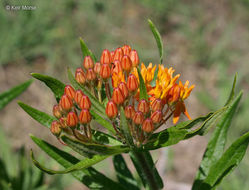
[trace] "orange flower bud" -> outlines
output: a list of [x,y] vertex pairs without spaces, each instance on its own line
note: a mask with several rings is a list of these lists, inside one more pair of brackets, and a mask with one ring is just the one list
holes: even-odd
[[67,118],[65,117],[63,117],[59,119],[60,123],[62,128],[65,129],[67,128]]
[[127,80],[127,87],[130,92],[133,92],[137,90],[139,86],[138,83],[137,78],[134,76],[136,75],[130,74]]
[[162,111],[158,110],[154,112],[153,112],[151,116],[151,119],[153,123],[157,124],[161,122],[162,118]]
[[149,133],[153,131],[154,129],[153,123],[151,119],[149,118],[148,118],[143,122],[142,126],[142,130],[146,132],[147,133]]
[[92,81],[96,79],[96,75],[94,71],[92,70],[94,69],[88,69],[86,74],[86,78],[88,81]]
[[83,70],[82,71],[78,71],[77,72],[78,68],[75,73],[75,78],[78,83],[82,85],[86,82],[86,78],[85,74]]
[[67,118],[67,126],[72,127],[73,128],[74,126],[75,128],[78,123],[78,118],[76,114],[76,113],[71,111],[71,112],[68,113]]
[[84,74],[84,70],[80,67],[78,67],[75,72],[83,72]]
[[115,104],[119,105],[123,103],[125,99],[123,94],[120,88],[116,87],[118,88],[114,88],[113,90],[112,99]]
[[131,47],[128,45],[124,45],[122,48],[124,55],[129,55],[131,50]]
[[64,94],[61,98],[59,103],[60,105],[63,110],[67,111],[71,110],[72,106],[73,108],[73,103],[71,99],[68,95]]
[[133,118],[135,114],[135,110],[133,106],[131,105],[127,106],[125,108],[125,115],[127,119],[132,119]]
[[118,87],[119,89],[120,87],[120,91],[121,90],[123,94],[125,99],[128,97],[129,93],[128,89],[125,83],[123,82],[121,82]]
[[130,57],[128,55],[124,55],[122,58],[121,63],[122,69],[128,72],[130,71],[132,67],[132,63]]
[[109,50],[105,49],[106,50],[103,50],[100,60],[101,65],[102,64],[106,64],[110,65],[111,63],[111,56]]
[[133,67],[136,67],[139,63],[139,59],[138,54],[136,50],[132,50],[130,53],[130,57],[132,64]]
[[58,117],[58,119],[62,117],[62,113],[61,112],[62,110],[60,106],[58,105],[54,105],[53,108],[53,114],[57,119]]
[[149,103],[145,100],[143,99],[139,101],[137,108],[137,110],[142,112],[143,114],[147,114],[149,111]]
[[115,72],[116,73],[122,72],[122,69],[121,62],[117,60],[116,59],[113,63],[111,71],[111,73]]
[[101,66],[102,65],[98,62],[96,62],[94,67],[94,71],[98,76],[100,74]]
[[122,58],[124,54],[122,48],[117,48],[115,51],[113,61],[117,60],[121,62]]
[[82,109],[81,113],[80,111],[79,119],[82,124],[86,124],[90,122],[91,121],[91,117],[90,113],[88,109]]
[[143,123],[144,117],[143,113],[139,111],[135,112],[135,113],[132,119],[133,119],[133,122],[138,125]]
[[111,119],[115,118],[117,116],[118,112],[117,105],[111,100],[107,103],[106,108],[106,110],[105,111],[107,116]]
[[156,99],[152,102],[151,107],[152,111],[160,110],[161,111],[163,107],[163,105],[162,100],[158,98],[159,99]]
[[60,122],[56,121],[53,121],[51,124],[50,130],[52,134],[58,137],[61,133],[62,129],[61,131],[61,127]]
[[73,100],[75,95],[75,89],[70,85],[66,85],[64,90],[64,94],[65,94]]
[[111,51],[110,54],[111,60],[111,62],[112,64],[114,60],[114,56],[115,52],[113,51]]
[[94,66],[94,63],[91,57],[92,56],[85,56],[83,63],[84,68],[87,70],[91,68],[91,70]]
[[82,98],[84,94],[81,90],[77,90],[75,93],[75,97],[74,98],[75,102],[79,105]]
[[104,64],[101,66],[100,75],[102,79],[108,79],[111,75],[111,70],[109,65],[108,64]]
[[167,97],[168,103],[172,103],[177,102],[180,96],[181,88],[178,86],[180,85],[174,84],[172,88],[170,89],[168,94]]
[[84,95],[83,95],[80,101],[79,107],[82,109],[90,109],[91,107],[91,102],[88,96]]

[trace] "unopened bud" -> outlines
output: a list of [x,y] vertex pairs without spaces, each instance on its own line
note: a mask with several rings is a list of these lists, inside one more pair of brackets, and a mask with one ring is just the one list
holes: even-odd
[[117,106],[114,102],[110,100],[107,104],[106,106],[106,110],[105,111],[107,116],[111,119],[115,118],[117,116],[118,112]]
[[121,63],[122,69],[128,72],[130,71],[132,67],[132,63],[130,57],[128,55],[124,55],[122,58]]
[[102,64],[101,68],[100,73],[101,78],[105,80],[109,78],[111,75],[111,70],[109,65],[107,64]]
[[124,55],[129,55],[131,50],[131,47],[128,45],[124,45],[122,48]]
[[130,57],[132,64],[133,67],[136,67],[139,63],[139,59],[138,54],[136,50],[132,50],[130,53]]
[[154,112],[153,112],[151,116],[151,119],[154,124],[157,124],[161,122],[162,118],[162,111],[158,110]]
[[85,56],[83,63],[84,68],[87,70],[91,68],[91,70],[94,66],[94,63],[91,57],[92,56]]
[[67,128],[67,118],[65,117],[63,117],[59,119],[60,123],[62,128],[65,129]]
[[154,129],[153,123],[151,119],[149,118],[148,118],[143,122],[142,126],[142,130],[146,132],[147,133],[149,133],[153,131]]
[[84,70],[80,67],[78,67],[75,72],[83,72],[84,74]]
[[91,102],[88,96],[84,95],[83,95],[80,101],[79,107],[82,109],[90,109],[91,107]]
[[115,52],[113,51],[111,51],[110,54],[111,60],[111,62],[112,64],[114,60],[114,56]]
[[161,111],[163,107],[163,105],[162,100],[158,98],[159,99],[156,99],[152,102],[151,107],[152,111],[160,110]]
[[92,70],[94,69],[88,69],[86,74],[86,78],[88,81],[92,81],[96,79],[96,75],[94,71]]
[[129,105],[125,107],[125,115],[127,119],[132,119],[133,118],[135,114],[135,110],[133,106],[131,105]]
[[63,110],[67,111],[71,110],[72,106],[73,108],[73,103],[71,99],[68,95],[64,94],[61,98],[59,103],[60,105]]
[[82,124],[86,124],[90,122],[91,121],[91,117],[90,113],[88,109],[82,109],[81,113],[80,111],[79,119]]
[[118,87],[119,87],[123,94],[125,99],[128,97],[129,93],[128,89],[125,83],[123,82],[121,82]]
[[135,113],[132,119],[133,119],[133,122],[138,125],[142,124],[144,119],[144,116],[142,112],[139,111],[135,112]]
[[102,65],[98,62],[96,62],[94,67],[94,71],[98,76],[100,74],[101,66]]
[[115,104],[119,105],[123,103],[125,99],[125,98],[120,88],[116,87],[118,88],[114,88],[113,90],[112,99]]
[[137,90],[139,86],[138,83],[136,76],[132,74],[130,74],[127,80],[127,87],[129,91],[129,92],[133,92]]
[[101,64],[106,64],[110,65],[111,63],[111,56],[109,50],[105,49],[106,50],[103,50],[100,61]]
[[75,78],[78,83],[82,85],[85,84],[86,80],[86,77],[84,71],[83,70],[81,71],[76,71],[75,74]]
[[61,131],[61,127],[60,122],[56,121],[53,121],[51,124],[50,130],[52,134],[58,137],[61,133],[62,129]]
[[143,114],[147,114],[149,111],[149,103],[145,100],[143,99],[139,101],[137,108],[137,110],[142,112]]
[[75,97],[74,98],[75,102],[79,105],[82,97],[84,94],[81,90],[77,90],[75,93]]
[[72,128],[76,127],[78,123],[78,118],[75,112],[69,112],[67,116],[67,126],[71,127]]
[[58,105],[54,105],[53,108],[53,114],[57,119],[58,117],[58,119],[62,117],[62,111],[61,113],[62,110],[60,106]]
[[113,61],[117,60],[121,62],[122,58],[124,54],[122,48],[117,48],[115,51]]
[[117,60],[116,59],[113,63],[111,71],[113,74],[114,72],[117,73],[122,72],[122,69],[121,62]]
[[70,85],[66,85],[64,90],[64,94],[65,94],[73,100],[75,95],[75,89]]

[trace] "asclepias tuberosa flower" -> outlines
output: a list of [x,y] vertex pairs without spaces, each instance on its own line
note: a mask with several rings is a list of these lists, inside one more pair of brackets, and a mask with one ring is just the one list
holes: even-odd
[[[54,93],[57,103],[51,106],[52,115],[47,114],[21,102],[18,103],[28,114],[43,125],[48,127],[59,143],[63,144],[84,157],[79,159],[68,153],[34,136],[30,136],[34,142],[52,158],[66,169],[57,171],[48,169],[36,160],[31,150],[31,156],[35,165],[42,170],[50,174],[59,174],[70,173],[91,189],[142,189],[142,185],[145,189],[162,189],[164,185],[151,156],[150,151],[175,144],[181,141],[186,140],[194,136],[206,134],[213,127],[223,125],[227,127],[231,124],[231,119],[224,123],[225,119],[232,117],[242,94],[234,97],[234,84],[229,98],[225,106],[218,110],[191,120],[191,110],[187,109],[188,99],[195,86],[189,81],[181,81],[180,74],[167,63],[163,63],[163,51],[161,38],[159,33],[151,21],[149,19],[149,24],[158,46],[160,58],[160,64],[150,63],[146,66],[143,62],[143,58],[139,55],[140,50],[127,45],[122,45],[113,49],[104,49],[98,59],[87,47],[84,41],[80,39],[83,56],[82,64],[73,72],[68,68],[68,78],[71,84],[65,84],[52,77],[32,72],[33,77],[45,83]],[[205,170],[205,175],[201,173],[202,168],[199,169],[193,189],[205,188],[210,189],[216,186],[216,182],[223,178],[213,177],[214,173],[221,176],[226,170],[239,163],[244,155],[246,148],[240,151],[240,157],[235,157],[233,162],[224,165],[227,155],[233,156],[238,150],[239,145],[249,139],[247,132],[233,147],[225,152],[217,153],[213,148],[208,158],[213,159]],[[107,177],[91,166],[113,155],[114,167],[117,173],[122,172],[120,166],[130,174],[121,180],[118,176],[118,182]],[[129,154],[132,161],[143,183],[138,183],[132,175],[121,154]],[[204,154],[202,165],[207,159]],[[85,176],[90,181],[83,181]],[[219,167],[224,169],[216,171]],[[180,118],[185,121],[180,123]],[[220,134],[217,131],[214,135]],[[173,126],[169,127],[172,122]]]

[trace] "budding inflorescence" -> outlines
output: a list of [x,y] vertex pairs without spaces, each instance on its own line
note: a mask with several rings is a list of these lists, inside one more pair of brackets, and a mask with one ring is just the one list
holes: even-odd
[[[189,87],[189,80],[183,84],[180,80],[177,84],[180,75],[174,75],[174,68],[165,68],[163,65],[153,66],[151,62],[147,67],[142,63],[140,71],[138,70],[140,61],[137,51],[127,44],[112,51],[104,49],[98,62],[95,62],[91,56],[85,56],[83,62],[82,67],[77,68],[75,72],[75,80],[91,92],[93,96],[101,103],[105,104],[105,114],[112,124],[116,132],[117,138],[122,140],[124,138],[123,131],[120,120],[121,116],[121,108],[124,108],[124,114],[127,120],[128,125],[135,144],[140,145],[146,142],[152,133],[164,124],[169,118],[173,117],[173,123],[178,122],[180,114],[184,113],[190,120],[184,101],[190,94],[195,85]],[[53,106],[53,114],[59,120],[53,123],[51,129],[56,136],[60,135],[61,131],[66,131],[65,129],[69,128],[73,130],[81,130],[80,125],[90,128],[89,124],[92,117],[90,112],[91,104],[89,97],[85,95],[83,91],[79,90],[75,91],[73,87],[67,85],[58,105]],[[140,88],[139,71],[141,75],[146,89],[147,98],[139,98],[145,96],[140,96]],[[91,130],[85,130],[85,134],[89,139]]]

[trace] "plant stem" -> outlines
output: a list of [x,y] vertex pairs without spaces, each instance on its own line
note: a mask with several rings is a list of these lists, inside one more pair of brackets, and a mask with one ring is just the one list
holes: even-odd
[[134,165],[145,187],[148,186],[150,190],[157,190],[161,189],[162,183],[162,182],[158,173],[155,167],[152,158],[151,160],[149,159],[150,153],[148,152],[141,152],[134,150],[130,152],[130,155]]
[[105,85],[106,94],[108,98],[109,101],[111,98],[111,94],[109,84],[106,80]]

